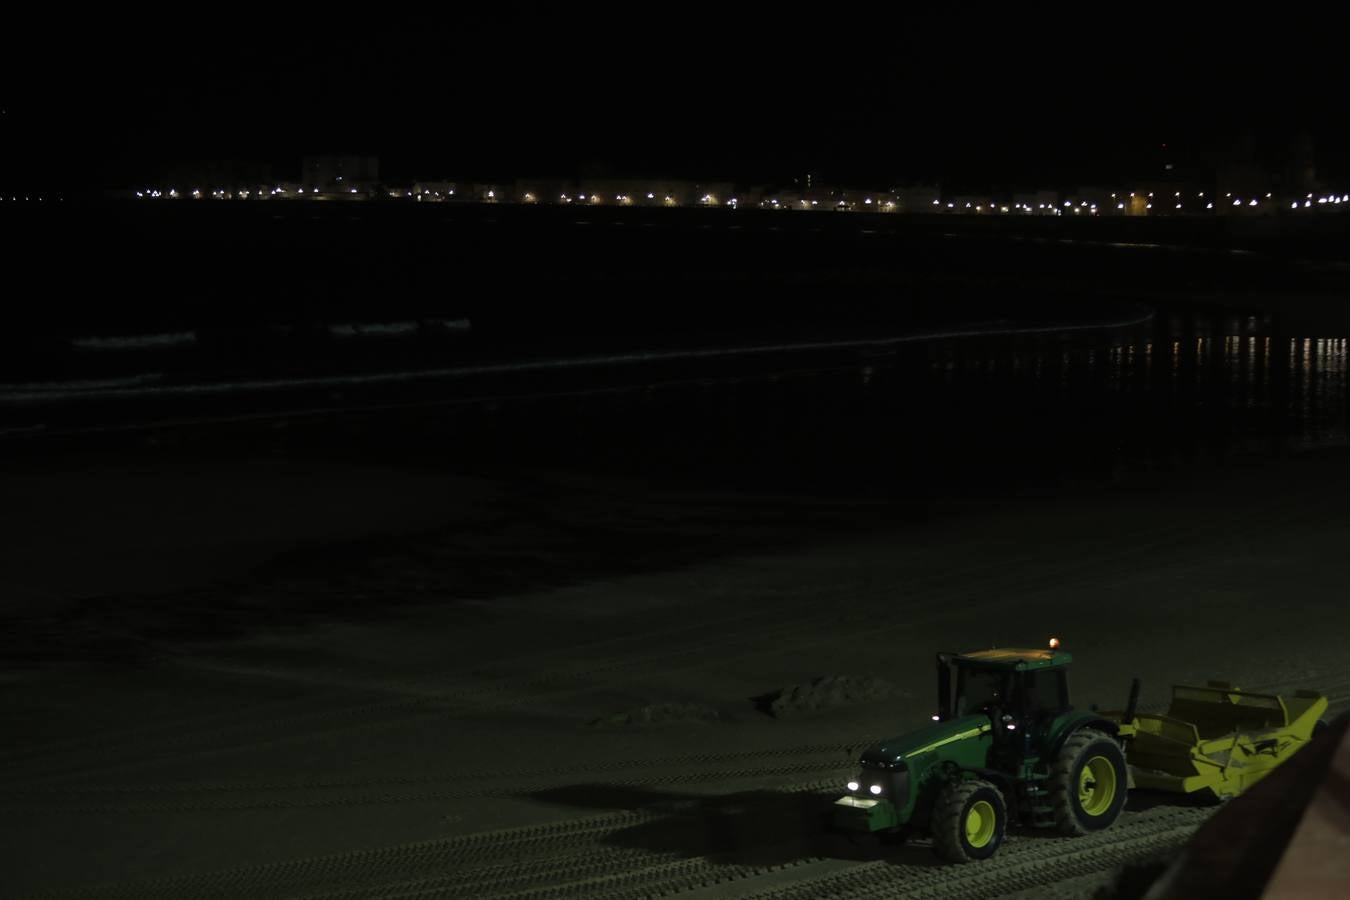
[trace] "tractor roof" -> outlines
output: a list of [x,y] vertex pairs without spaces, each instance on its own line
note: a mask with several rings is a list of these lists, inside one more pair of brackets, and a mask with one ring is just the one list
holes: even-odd
[[985,668],[1006,668],[1012,670],[1032,670],[1058,667],[1068,665],[1072,660],[1071,655],[1065,651],[1046,649],[999,648],[976,651],[957,655],[953,658],[957,665]]

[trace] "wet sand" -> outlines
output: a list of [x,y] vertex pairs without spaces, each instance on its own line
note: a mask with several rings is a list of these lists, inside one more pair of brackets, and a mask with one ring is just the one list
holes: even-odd
[[[1346,656],[1350,473],[1344,453],[1326,452],[1273,461],[1155,474],[1062,496],[913,501],[803,490],[714,491],[522,468],[476,472],[296,459],[211,462],[209,481],[181,463],[108,463],[5,478],[9,509],[49,510],[46,519],[7,518],[8,666],[0,679],[0,804],[6,808],[0,854],[6,895],[179,897],[524,895],[569,884],[585,894],[631,896],[698,888],[706,897],[882,889],[892,896],[938,884],[986,896],[1027,888],[1026,878],[1087,880],[1128,858],[1178,843],[1207,811],[1139,794],[1110,842],[1020,835],[985,873],[939,873],[926,846],[886,849],[824,836],[813,825],[867,742],[922,723],[932,707],[934,650],[1038,643],[1055,633],[1075,655],[1074,702],[1119,706],[1133,674],[1144,678],[1144,706],[1162,705],[1170,683],[1225,677],[1247,687],[1324,689],[1338,712],[1350,706],[1350,657]],[[874,675],[900,687],[893,699],[773,719],[752,699],[823,674]],[[665,703],[686,703],[687,719],[627,726],[611,716]]]

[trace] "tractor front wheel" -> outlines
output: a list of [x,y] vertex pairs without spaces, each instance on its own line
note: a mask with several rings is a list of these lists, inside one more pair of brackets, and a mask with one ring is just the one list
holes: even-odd
[[1051,770],[1048,786],[1057,829],[1066,835],[1080,835],[1107,828],[1117,820],[1125,804],[1128,784],[1128,771],[1123,751],[1113,738],[1106,734],[1092,729],[1083,729],[1074,733],[1064,744]]
[[990,858],[996,852],[1004,837],[1007,823],[1007,812],[1002,794],[992,783],[973,780],[947,785],[940,793],[932,813],[930,828],[935,852],[942,858],[950,862],[966,862]]

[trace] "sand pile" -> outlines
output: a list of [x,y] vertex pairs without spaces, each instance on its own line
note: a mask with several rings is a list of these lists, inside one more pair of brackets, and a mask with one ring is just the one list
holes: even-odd
[[780,718],[813,711],[910,696],[909,692],[883,679],[872,676],[829,675],[816,678],[809,683],[792,685],[768,696],[762,707],[773,716]]

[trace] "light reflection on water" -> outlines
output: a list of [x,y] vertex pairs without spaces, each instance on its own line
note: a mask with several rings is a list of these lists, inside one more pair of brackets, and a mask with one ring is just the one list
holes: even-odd
[[633,470],[652,475],[723,472],[729,483],[850,480],[862,489],[924,490],[930,485],[989,487],[1067,478],[1112,479],[1124,474],[1252,455],[1268,456],[1350,443],[1347,344],[1345,337],[1292,337],[1272,331],[1263,321],[1227,322],[1165,316],[1130,333],[976,338],[907,346],[890,355],[824,369],[805,363],[799,370],[650,388],[514,411],[508,406],[490,420],[468,412],[451,427],[456,442],[489,433],[482,448],[494,456],[565,456],[580,465]]
[[[1156,334],[1119,338],[1095,346],[1081,342],[1068,349],[1032,345],[1013,350],[1006,366],[1012,382],[1028,381],[1027,390],[1057,392],[1067,414],[1093,397],[1131,411],[1135,428],[1176,416],[1202,414],[1210,428],[1226,425],[1235,444],[1255,445],[1256,439],[1284,435],[1296,448],[1350,444],[1350,381],[1347,377],[1350,341],[1343,337],[1274,337],[1245,330],[1239,333],[1179,337],[1158,341]],[[997,377],[999,357],[963,358],[964,348],[950,347],[938,352],[929,369],[941,386],[979,390],[978,375]]]
[[[440,456],[565,464],[658,477],[722,473],[732,485],[759,477],[774,484],[847,478],[865,490],[888,483],[903,491],[984,481],[983,486],[1080,476],[1095,480],[1242,455],[1269,455],[1350,444],[1350,393],[1347,337],[1290,335],[1263,318],[1212,317],[1163,311],[1153,322],[1126,330],[1064,334],[980,335],[838,353],[823,362],[819,352],[780,357],[774,367],[714,373],[675,365],[646,381],[543,394],[528,392],[407,408],[342,424],[342,440],[409,441]],[[282,441],[301,441],[300,429],[270,429]],[[320,427],[314,441],[330,441]]]

